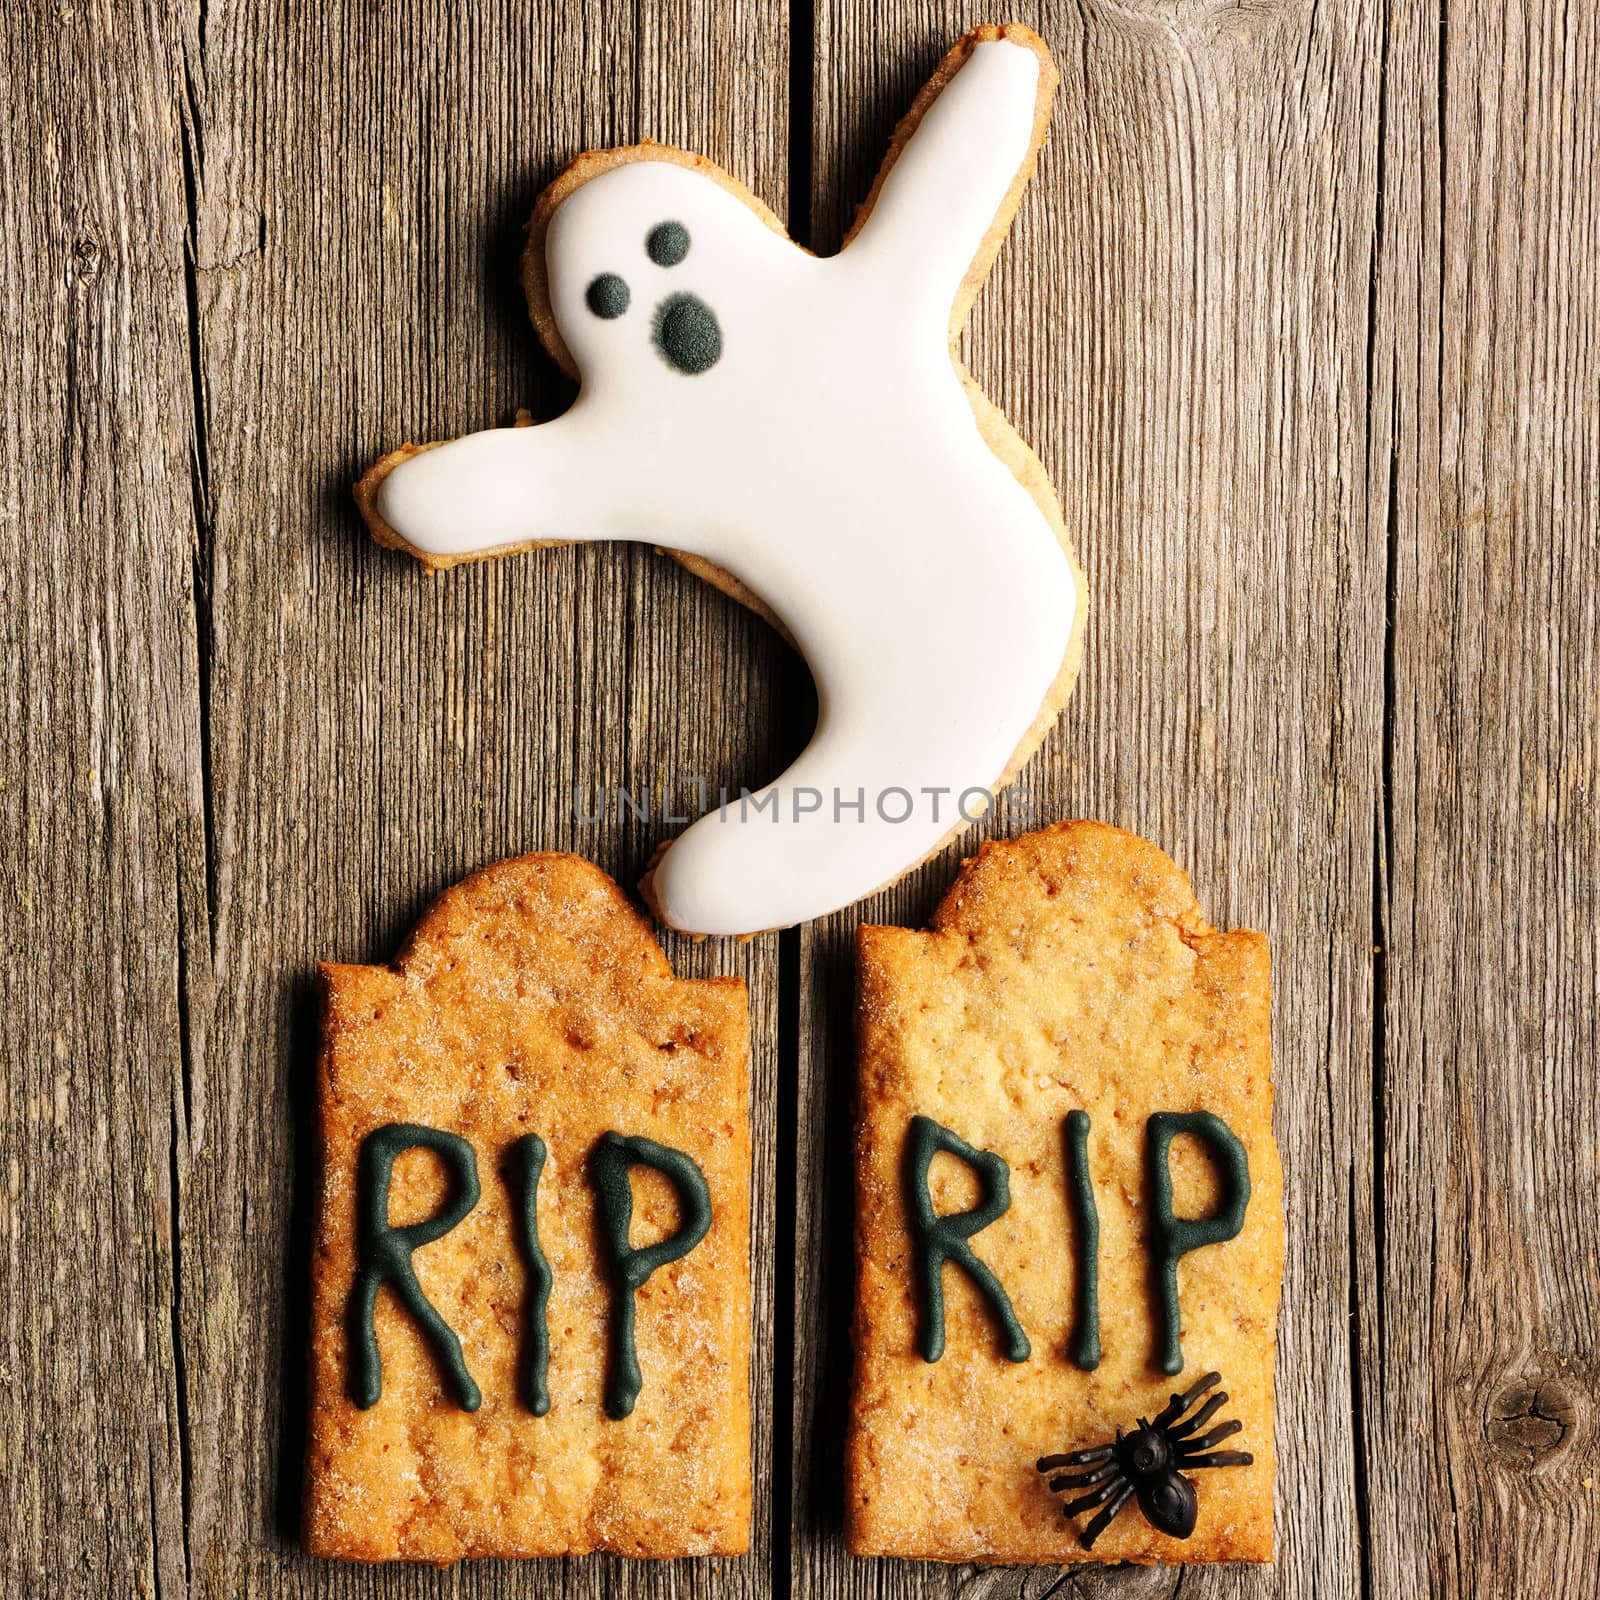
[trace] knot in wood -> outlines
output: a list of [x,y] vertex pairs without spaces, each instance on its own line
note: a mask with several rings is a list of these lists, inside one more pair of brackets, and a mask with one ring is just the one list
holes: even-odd
[[104,250],[99,240],[87,234],[74,239],[71,252],[73,273],[79,283],[85,284],[92,283],[100,275],[104,260]]
[[1495,1390],[1487,1406],[1484,1430],[1493,1460],[1508,1470],[1532,1472],[1563,1452],[1577,1430],[1582,1399],[1576,1386],[1562,1374],[1532,1369],[1508,1378]]

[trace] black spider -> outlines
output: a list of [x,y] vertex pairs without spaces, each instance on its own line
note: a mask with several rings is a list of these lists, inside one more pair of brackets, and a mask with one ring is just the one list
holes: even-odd
[[1147,1520],[1160,1531],[1180,1539],[1189,1537],[1196,1523],[1197,1503],[1194,1486],[1181,1474],[1200,1468],[1251,1465],[1254,1457],[1246,1451],[1214,1451],[1215,1444],[1241,1431],[1242,1423],[1230,1420],[1194,1437],[1228,1399],[1226,1392],[1217,1393],[1186,1421],[1178,1421],[1203,1393],[1221,1381],[1218,1372],[1209,1372],[1182,1394],[1173,1393],[1168,1405],[1151,1421],[1141,1418],[1137,1429],[1125,1436],[1119,1428],[1112,1444],[1042,1458],[1036,1463],[1039,1472],[1053,1472],[1062,1467],[1088,1467],[1089,1472],[1052,1478],[1048,1486],[1052,1492],[1084,1487],[1090,1491],[1062,1506],[1067,1517],[1097,1506],[1103,1507],[1082,1532],[1083,1547],[1089,1550],[1133,1494]]

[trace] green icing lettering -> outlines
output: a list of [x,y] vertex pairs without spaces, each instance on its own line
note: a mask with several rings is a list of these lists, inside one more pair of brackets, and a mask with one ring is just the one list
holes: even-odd
[[[1227,1125],[1211,1112],[1155,1113],[1148,1119],[1146,1132],[1153,1198],[1151,1238],[1159,1318],[1156,1358],[1161,1371],[1172,1376],[1182,1371],[1177,1265],[1180,1257],[1203,1246],[1230,1241],[1240,1233],[1251,1191],[1247,1154],[1242,1143]],[[1179,1219],[1173,1215],[1169,1155],[1172,1139],[1182,1133],[1202,1140],[1216,1164],[1222,1180],[1222,1204],[1215,1216],[1201,1219]]]
[[[424,1294],[413,1267],[413,1251],[448,1234],[476,1206],[480,1193],[475,1154],[470,1144],[459,1136],[420,1124],[392,1123],[372,1131],[363,1142],[358,1159],[357,1202],[357,1269],[348,1309],[351,1399],[362,1410],[375,1405],[381,1396],[382,1365],[374,1321],[378,1287],[388,1282],[427,1337],[464,1410],[477,1411],[482,1397],[466,1366],[458,1338]],[[443,1159],[455,1178],[455,1193],[435,1217],[397,1229],[388,1222],[392,1169],[399,1155],[413,1148],[430,1148]]]
[[[1002,1158],[993,1153],[978,1150],[932,1119],[921,1115],[912,1117],[907,1144],[909,1198],[925,1307],[921,1344],[923,1358],[929,1363],[940,1361],[946,1345],[942,1272],[947,1260],[963,1268],[989,1302],[1001,1331],[1003,1354],[1012,1362],[1027,1361],[1032,1348],[1016,1317],[1008,1295],[992,1271],[973,1252],[968,1241],[1009,1209],[1009,1168]],[[970,1211],[941,1216],[934,1209],[928,1179],[933,1156],[941,1150],[967,1163],[979,1176],[984,1198]]]
[[1067,1115],[1065,1130],[1067,1177],[1072,1206],[1076,1254],[1074,1326],[1068,1349],[1069,1358],[1082,1370],[1094,1371],[1101,1361],[1098,1285],[1099,1219],[1089,1166],[1087,1143],[1092,1119],[1084,1112],[1076,1109]]
[[[605,1402],[607,1414],[617,1421],[631,1415],[643,1384],[635,1342],[636,1293],[657,1269],[687,1255],[707,1235],[712,1219],[710,1193],[701,1170],[688,1155],[641,1136],[625,1137],[609,1130],[598,1142],[590,1158],[590,1175],[596,1194],[601,1237],[610,1263],[616,1297],[613,1325],[613,1350]],[[668,1178],[677,1189],[683,1223],[677,1233],[653,1245],[636,1249],[629,1242],[633,1205],[630,1171],[633,1166],[647,1166]]]
[[549,1412],[548,1372],[550,1355],[548,1313],[553,1277],[538,1234],[537,1191],[548,1151],[544,1140],[536,1133],[528,1133],[517,1140],[511,1148],[510,1171],[516,1190],[514,1219],[527,1273],[525,1349],[522,1396],[533,1415],[540,1418]]

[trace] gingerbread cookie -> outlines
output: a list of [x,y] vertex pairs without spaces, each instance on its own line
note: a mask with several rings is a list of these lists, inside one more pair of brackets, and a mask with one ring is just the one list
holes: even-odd
[[1079,821],[983,849],[958,878],[925,932],[870,926],[859,930],[856,1361],[848,1458],[848,1543],[854,1553],[1011,1563],[1269,1561],[1273,1550],[1275,1324],[1284,1251],[1279,1162],[1271,1130],[1268,950],[1261,934],[1210,929],[1182,872],[1155,846],[1102,824]]
[[313,1268],[312,1404],[303,1541],[311,1554],[369,1561],[576,1554],[596,1550],[657,1557],[746,1551],[750,1521],[747,1020],[742,979],[678,980],[640,916],[599,869],[568,855],[531,855],[486,869],[450,890],[425,914],[393,967],[327,966],[321,1071],[321,1184]]
[[953,344],[1015,212],[1044,136],[1056,74],[1044,44],[1025,27],[977,28],[949,53],[896,132],[886,161],[841,253],[819,259],[788,240],[771,212],[734,179],[701,157],[655,143],[581,155],[541,197],[530,225],[524,276],[534,323],[553,357],[583,383],[572,409],[554,421],[396,451],[372,467],[356,494],[374,536],[434,567],[574,540],[638,540],[667,547],[696,572],[775,620],[802,648],[816,680],[821,710],[813,742],[774,785],[728,798],[670,844],[642,887],[664,922],[694,934],[749,934],[833,911],[903,874],[976,815],[1038,745],[1064,703],[1077,671],[1086,593],[1042,465],[954,358]]

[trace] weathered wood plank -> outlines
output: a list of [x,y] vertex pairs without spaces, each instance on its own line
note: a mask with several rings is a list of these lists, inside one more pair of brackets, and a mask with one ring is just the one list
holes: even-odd
[[[570,397],[536,347],[516,283],[522,224],[541,185],[579,149],[651,135],[703,148],[784,203],[788,75],[781,7],[748,7],[732,22],[694,5],[664,2],[616,21],[577,5],[468,10],[440,3],[377,11],[310,5],[210,13],[188,42],[196,229],[196,334],[203,378],[210,611],[205,702],[212,783],[215,969],[189,1002],[206,1020],[185,1204],[184,1332],[193,1448],[190,1535],[195,1594],[338,1594],[527,1593],[532,1583],[576,1594],[762,1594],[769,1534],[764,1498],[751,1561],[634,1567],[600,1559],[534,1568],[485,1564],[464,1575],[306,1569],[293,1544],[302,1432],[313,961],[386,959],[423,903],[473,867],[530,848],[576,848],[631,883],[663,831],[611,804],[593,827],[575,820],[574,789],[590,812],[598,789],[767,772],[775,641],[763,625],[648,551],[589,548],[470,568],[434,581],[366,539],[348,500],[353,474],[383,448],[506,422],[520,403],[548,416]],[[679,971],[746,973],[757,1020],[775,1012],[776,945],[672,944]],[[775,1062],[768,1030],[758,1025],[754,1083],[758,1240],[771,1234]],[[758,1459],[770,1458],[770,1254],[758,1254],[756,1284]]]
[[12,9],[0,24],[0,335],[6,402],[0,409],[0,544],[5,570],[3,715],[0,719],[0,928],[0,1132],[6,1176],[0,1302],[0,1494],[8,1509],[0,1573],[7,1593],[181,1593],[185,1579],[183,1469],[187,1447],[180,1366],[181,1256],[174,1188],[183,1176],[187,1077],[179,985],[197,929],[203,941],[203,841],[190,467],[192,408],[185,323],[183,194],[173,138],[173,37],[164,14],[96,6]]
[[1600,535],[1600,57],[1593,31],[1574,8],[1541,3],[1430,15],[1398,9],[1390,29],[1381,246],[1377,256],[1371,507],[1388,521],[1391,552],[1393,723],[1388,807],[1383,1068],[1372,1115],[1383,1155],[1372,1215],[1378,1295],[1362,1317],[1375,1593],[1445,1595],[1589,1593],[1600,1565],[1594,1482],[1599,1475],[1600,1137],[1600,836],[1594,814],[1600,786],[1600,622],[1595,581]]
[[[1096,815],[1160,841],[1192,874],[1201,901],[1217,924],[1264,927],[1274,948],[1278,1125],[1292,1197],[1279,1366],[1279,1561],[1274,1571],[1193,1570],[1181,1577],[1184,1594],[1357,1595],[1361,1587],[1350,1333],[1353,1193],[1370,1188],[1370,1156],[1353,1131],[1370,1089],[1372,871],[1382,732],[1384,529],[1366,509],[1365,352],[1378,92],[1375,26],[1362,9],[1287,5],[1242,9],[1024,6],[1064,73],[1049,147],[969,332],[970,365],[1051,468],[1090,579],[1091,611],[1083,677],[1059,727],[1021,777],[1037,820]],[[804,934],[800,1239],[796,1590],[809,1596],[1043,1593],[1054,1575],[848,1561],[838,1546],[850,1266],[848,1159],[850,931],[859,920],[921,921],[980,832],[898,888]],[[951,39],[984,14],[970,7],[900,3],[889,12],[843,1],[818,7],[817,242],[835,243],[900,111]],[[1178,1573],[1079,1573],[1071,1593],[1174,1593]],[[992,826],[1022,832],[1027,816],[1009,806]]]
[[[544,178],[577,148],[649,133],[709,150],[783,210],[788,156],[787,10],[653,1],[618,21],[577,5],[353,15],[340,8],[14,7],[0,23],[0,302],[7,310],[0,533],[10,578],[0,776],[6,1218],[0,1321],[0,1482],[12,1511],[0,1570],[19,1590],[72,1593],[766,1592],[764,1561],[642,1569],[605,1561],[442,1574],[309,1568],[292,1548],[302,1426],[313,960],[384,958],[434,892],[483,861],[527,847],[576,847],[629,880],[661,831],[612,807],[596,826],[575,820],[572,791],[770,774],[796,740],[792,658],[739,609],[643,551],[559,551],[432,581],[368,545],[348,507],[349,478],[378,449],[565,403],[526,326],[514,269],[521,221]],[[972,364],[1048,462],[1076,526],[1095,601],[1080,691],[1023,781],[1036,817],[1097,814],[1157,838],[1189,868],[1215,921],[1266,926],[1277,952],[1279,1109],[1292,1209],[1280,1373],[1280,1562],[1275,1574],[1190,1574],[1185,1593],[1581,1593],[1595,1563],[1597,1047],[1600,384],[1595,42],[1551,1],[1481,16],[1404,7],[1041,6],[1030,13],[1064,68],[1051,146],[968,340]],[[1042,1595],[1055,1576],[847,1562],[837,1544],[849,1278],[849,931],[859,919],[921,921],[963,848],[891,893],[784,944],[668,946],[680,969],[749,975],[757,1053],[756,1348],[770,1354],[774,1292],[794,1308],[793,1573],[803,1593]],[[972,8],[832,0],[815,14],[813,241],[834,245],[898,115]],[[798,1036],[798,1240],[793,1287],[774,1233],[776,1048]],[[1078,1576],[1072,1593],[1170,1594],[1177,1578],[1162,1572]],[[757,1463],[774,1451],[769,1366],[757,1366]]]

